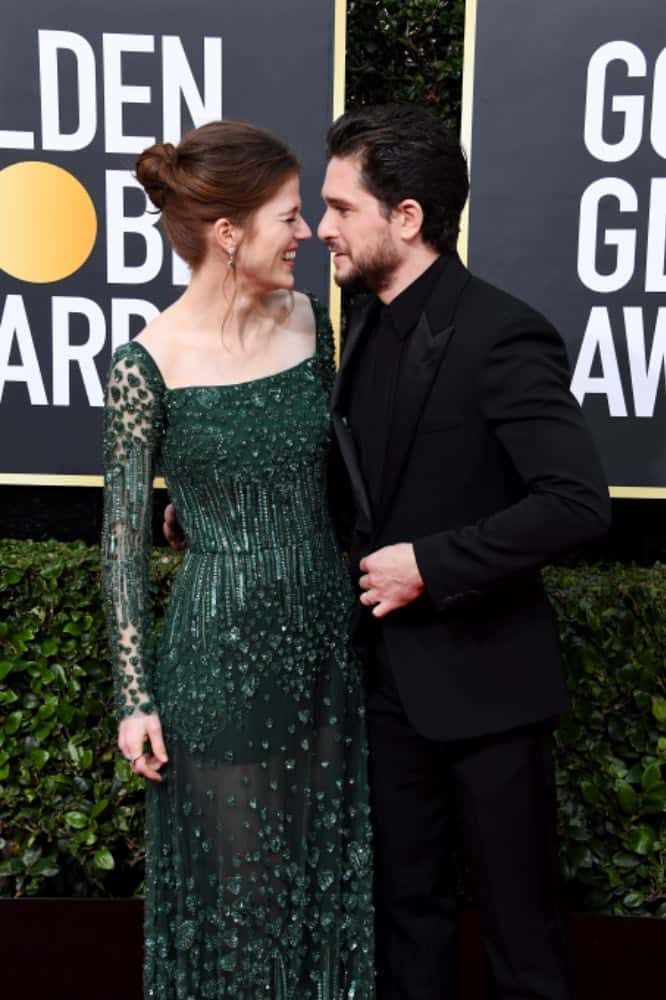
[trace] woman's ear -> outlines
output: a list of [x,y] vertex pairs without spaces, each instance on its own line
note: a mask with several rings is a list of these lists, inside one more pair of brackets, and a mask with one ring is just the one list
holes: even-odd
[[230,248],[238,245],[240,238],[240,230],[235,226],[226,218],[219,218],[213,224],[213,234],[215,242],[225,253],[228,253]]

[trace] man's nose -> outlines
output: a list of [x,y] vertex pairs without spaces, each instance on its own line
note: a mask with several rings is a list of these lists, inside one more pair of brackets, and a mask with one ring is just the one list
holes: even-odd
[[327,210],[322,217],[317,229],[317,235],[320,240],[326,241],[334,236],[334,232],[331,223],[331,213]]

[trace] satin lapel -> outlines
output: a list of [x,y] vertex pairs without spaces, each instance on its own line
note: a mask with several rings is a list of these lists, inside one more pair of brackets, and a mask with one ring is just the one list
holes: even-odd
[[341,357],[341,362],[337,377],[334,383],[331,398],[331,410],[335,411],[339,408],[348,384],[351,362],[357,348],[361,342],[366,328],[378,307],[377,301],[373,298],[364,304],[352,318],[345,342]]
[[384,467],[382,498],[377,528],[381,527],[392,501],[410,450],[421,414],[425,406],[454,330],[453,324],[433,333],[425,311],[410,337],[398,384],[393,418]]
[[363,305],[353,318],[345,341],[340,368],[331,395],[331,418],[333,431],[337,440],[340,452],[348,474],[357,510],[356,529],[367,534],[372,532],[373,519],[368,493],[361,471],[356,448],[347,420],[346,409],[346,393],[348,388],[352,361],[369,323],[372,322],[377,306],[376,300],[372,299]]
[[331,418],[333,432],[337,441],[339,450],[346,468],[355,502],[356,512],[355,529],[368,535],[372,533],[373,522],[372,511],[366,486],[361,472],[354,440],[346,420],[338,413],[333,413]]

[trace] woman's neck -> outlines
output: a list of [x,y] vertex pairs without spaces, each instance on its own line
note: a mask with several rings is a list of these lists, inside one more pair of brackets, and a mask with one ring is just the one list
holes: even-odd
[[275,325],[277,317],[276,307],[281,303],[283,293],[263,293],[240,285],[234,274],[222,272],[219,266],[209,267],[203,265],[192,274],[189,285],[178,301],[179,310],[187,313],[189,329],[223,331],[224,342],[229,350],[249,351],[254,349],[258,341],[264,340],[270,333]]

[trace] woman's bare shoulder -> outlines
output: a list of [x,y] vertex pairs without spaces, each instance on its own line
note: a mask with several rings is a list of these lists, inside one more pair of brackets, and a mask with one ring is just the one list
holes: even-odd
[[293,306],[289,325],[296,332],[314,337],[316,332],[316,320],[311,300],[309,296],[302,292],[292,292]]
[[172,307],[169,307],[152,319],[134,339],[150,352],[161,370],[165,372],[169,367],[174,354],[177,350],[177,342],[179,338],[180,330],[175,318]]
[[156,316],[146,325],[134,339],[140,343],[148,349],[158,346],[173,334],[173,323],[170,314],[172,308],[168,308]]

